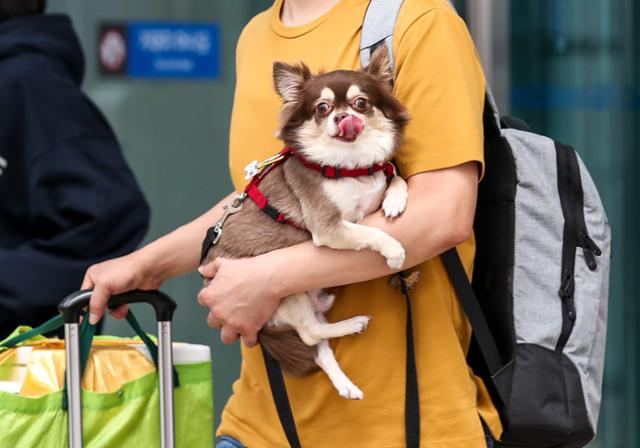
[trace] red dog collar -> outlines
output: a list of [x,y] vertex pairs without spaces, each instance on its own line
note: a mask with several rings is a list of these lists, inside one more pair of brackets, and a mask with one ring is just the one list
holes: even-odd
[[319,164],[308,160],[298,153],[297,153],[290,147],[286,147],[282,152],[282,154],[293,154],[306,167],[322,174],[324,177],[336,179],[346,177],[355,177],[372,176],[378,172],[383,171],[388,180],[394,176],[394,168],[392,162],[386,162],[379,164],[374,164],[370,166],[350,169],[344,168],[339,168],[332,166]]
[[374,164],[370,166],[350,169],[318,164],[307,160],[297,153],[290,147],[285,147],[263,170],[254,176],[244,190],[245,194],[262,210],[277,222],[288,224],[301,230],[306,230],[305,228],[289,219],[281,212],[271,205],[259,188],[260,182],[276,167],[284,163],[289,157],[294,156],[307,168],[311,169],[320,173],[325,177],[335,179],[346,177],[355,177],[372,176],[380,171],[384,172],[388,182],[395,176],[395,170],[393,165],[390,161],[379,164]]

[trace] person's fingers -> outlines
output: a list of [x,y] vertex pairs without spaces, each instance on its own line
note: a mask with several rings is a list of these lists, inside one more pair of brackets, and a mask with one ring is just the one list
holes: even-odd
[[90,271],[88,270],[85,274],[80,289],[82,290],[89,289],[93,287],[94,283],[91,277]]
[[116,308],[117,309],[109,310],[109,314],[114,318],[118,320],[121,320],[125,318],[128,312],[128,305],[124,304],[126,305],[121,305]]
[[93,325],[97,324],[102,317],[110,296],[109,292],[105,288],[100,286],[96,286],[93,291],[90,302],[89,307],[89,322]]
[[223,326],[221,330],[221,341],[226,344],[231,344],[235,342],[239,337],[240,336],[236,331],[235,329],[230,326]]
[[251,348],[257,345],[258,340],[257,339],[257,334],[254,334],[250,335],[246,334],[242,336],[242,340],[245,345],[249,348]]
[[219,319],[214,316],[212,312],[211,311],[208,315],[207,319],[207,323],[211,328],[218,329],[222,328],[222,323]]
[[197,301],[201,306],[205,307],[209,306],[207,304],[207,297],[206,299],[207,292],[207,288],[202,288],[198,294],[197,299]]
[[219,259],[217,259],[205,265],[199,267],[198,270],[202,277],[212,279],[210,278],[214,278],[216,273],[219,268]]

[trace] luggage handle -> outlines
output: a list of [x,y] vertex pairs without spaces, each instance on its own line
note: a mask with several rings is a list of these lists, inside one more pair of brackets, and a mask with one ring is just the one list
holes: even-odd
[[[172,321],[173,314],[177,306],[174,301],[161,291],[147,291],[135,290],[112,296],[109,299],[109,307],[114,308],[122,305],[136,303],[148,303],[154,307],[156,314],[156,320],[159,322],[163,321],[168,322]],[[79,323],[82,310],[89,305],[92,290],[88,289],[75,292],[64,299],[58,307],[64,318],[64,323]]]
[[[159,291],[144,291],[137,290],[112,296],[109,300],[110,307],[134,303],[148,303],[154,307],[157,321],[159,348],[158,364],[160,399],[160,411],[161,443],[162,448],[171,448],[175,447],[173,408],[173,372],[171,330],[171,320],[177,304],[165,294]],[[66,363],[67,398],[69,406],[68,419],[68,432],[69,448],[81,448],[83,444],[80,379],[81,375],[80,364],[79,323],[82,310],[88,305],[92,294],[92,290],[83,290],[74,293],[65,298],[58,307],[64,318]]]

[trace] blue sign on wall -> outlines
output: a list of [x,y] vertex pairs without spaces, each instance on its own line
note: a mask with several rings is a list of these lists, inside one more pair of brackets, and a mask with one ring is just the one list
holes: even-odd
[[220,35],[218,26],[214,24],[147,22],[131,22],[127,24],[101,26],[99,42],[100,67],[103,74],[123,74],[133,78],[173,79],[177,78],[202,79],[212,79],[218,77],[220,72]]

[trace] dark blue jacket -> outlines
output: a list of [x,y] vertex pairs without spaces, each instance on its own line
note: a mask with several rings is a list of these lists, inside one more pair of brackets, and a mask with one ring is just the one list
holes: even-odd
[[0,340],[19,324],[38,324],[56,313],[57,302],[79,287],[85,271],[92,263],[132,251],[140,242],[148,230],[149,208],[133,175],[124,159],[115,136],[102,114],[80,90],[84,69],[84,60],[79,42],[68,17],[60,15],[41,15],[11,19],[0,23]]

